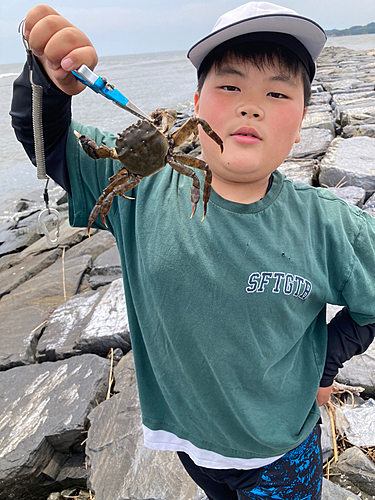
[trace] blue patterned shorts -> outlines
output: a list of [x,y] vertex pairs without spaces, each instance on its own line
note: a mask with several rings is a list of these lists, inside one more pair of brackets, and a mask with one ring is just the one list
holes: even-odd
[[198,466],[184,453],[178,453],[180,459],[186,470],[192,478],[205,492],[209,500],[261,500],[265,499],[274,500],[320,500],[322,487],[322,468],[320,438],[320,427],[317,425],[305,441],[297,447],[284,455],[278,460],[262,468],[248,471],[231,469],[227,470],[210,469]]
[[322,482],[322,467],[319,429],[315,428],[306,440],[296,448],[287,453],[277,461],[267,466],[262,468],[260,480],[254,488],[247,490],[248,489],[237,490],[238,500],[256,500],[263,499],[286,500],[320,500],[321,496]]

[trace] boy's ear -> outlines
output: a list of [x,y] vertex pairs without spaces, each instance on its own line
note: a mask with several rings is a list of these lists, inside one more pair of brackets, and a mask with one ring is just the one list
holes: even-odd
[[296,144],[300,142],[301,139],[300,134],[302,126],[302,124],[307,112],[307,108],[305,108],[302,117],[301,122],[300,124],[298,133],[296,137],[295,142]]
[[195,92],[194,97],[194,117],[198,117],[199,115],[199,96],[198,92]]

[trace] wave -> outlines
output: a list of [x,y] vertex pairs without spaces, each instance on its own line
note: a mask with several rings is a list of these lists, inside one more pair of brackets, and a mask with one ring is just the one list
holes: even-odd
[[3,73],[5,74],[0,74],[0,79],[10,77],[18,76],[20,74],[18,73]]

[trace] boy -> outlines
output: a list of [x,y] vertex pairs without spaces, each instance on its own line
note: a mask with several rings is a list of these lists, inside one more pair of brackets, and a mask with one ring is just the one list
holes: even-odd
[[[211,167],[213,189],[204,223],[196,216],[189,220],[191,180],[167,167],[157,174],[142,181],[130,194],[135,200],[115,199],[107,218],[108,228],[115,235],[121,258],[146,445],[154,449],[177,451],[186,470],[212,500],[275,498],[280,499],[319,499],[321,495],[321,468],[319,442],[319,405],[328,400],[333,379],[343,361],[367,349],[375,333],[374,246],[375,222],[368,214],[348,205],[326,191],[292,183],[276,171],[300,136],[317,59],[326,39],[321,27],[288,9],[264,2],[250,2],[220,17],[212,33],[196,44],[188,53],[198,72],[198,91],[195,96],[195,114],[206,120],[224,142],[223,155],[215,142],[201,133],[202,158]],[[115,137],[70,121],[70,94],[76,94],[84,88],[69,72],[84,63],[93,69],[98,59],[88,38],[49,7],[37,6],[26,17],[25,34],[44,71],[37,67],[33,78],[44,87],[45,135],[48,173],[70,192],[70,223],[86,227],[89,211],[120,164],[109,159],[96,162],[87,157],[78,145],[73,129],[111,147]],[[15,132],[33,158],[29,107],[30,91],[26,69],[15,85],[12,113]],[[346,305],[328,327],[328,348],[325,303]],[[196,172],[202,183],[203,172]]]

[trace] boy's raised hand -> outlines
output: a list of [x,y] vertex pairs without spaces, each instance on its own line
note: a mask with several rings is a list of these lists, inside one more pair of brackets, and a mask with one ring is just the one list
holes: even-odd
[[35,56],[37,56],[49,78],[66,94],[74,95],[79,93],[86,87],[70,73],[85,63],[92,71],[97,64],[98,58],[96,52],[90,41],[85,34],[47,5],[38,5],[29,11],[25,19],[24,33]]

